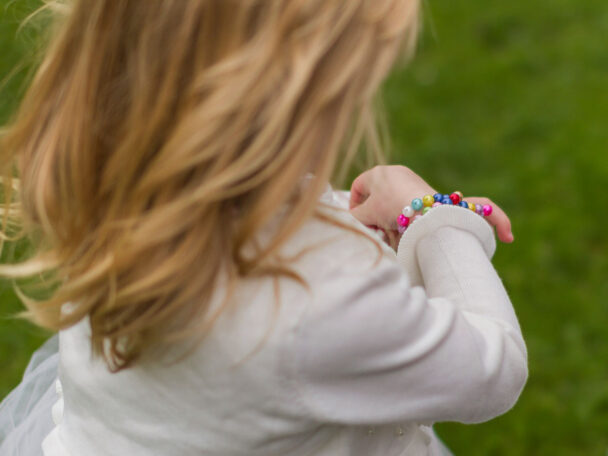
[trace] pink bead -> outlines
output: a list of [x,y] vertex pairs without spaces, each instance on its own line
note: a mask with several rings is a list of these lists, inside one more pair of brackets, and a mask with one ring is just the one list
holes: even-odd
[[433,208],[443,205],[439,202],[434,202],[436,203],[433,203],[431,207],[433,207]]
[[484,216],[489,216],[492,214],[493,210],[492,206],[490,205],[484,205],[483,208],[483,212]]
[[409,225],[410,221],[410,219],[404,215],[402,214],[400,214],[397,220],[399,226],[403,227],[407,227]]
[[399,234],[402,234],[406,231],[407,227],[403,226],[398,226],[398,230]]

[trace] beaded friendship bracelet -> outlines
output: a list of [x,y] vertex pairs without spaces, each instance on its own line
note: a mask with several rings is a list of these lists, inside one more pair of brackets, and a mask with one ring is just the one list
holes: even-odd
[[[471,210],[481,216],[488,216],[492,214],[493,210],[492,205],[485,205],[470,203],[464,201],[462,192],[457,191],[450,194],[445,194],[437,193],[433,195],[428,194],[423,197],[412,200],[411,205],[405,207],[397,219],[398,229],[400,235],[415,221],[427,213],[433,208],[443,205],[452,205]],[[415,212],[421,212],[418,214]]]

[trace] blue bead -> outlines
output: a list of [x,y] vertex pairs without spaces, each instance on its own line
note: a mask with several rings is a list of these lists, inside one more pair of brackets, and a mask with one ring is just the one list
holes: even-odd
[[424,207],[422,199],[418,198],[417,198],[412,201],[411,206],[415,211],[419,211]]
[[453,203],[449,197],[446,198],[444,197],[441,202],[444,205],[453,205]]
[[433,197],[436,203],[437,202],[442,202],[443,198],[443,195],[439,193],[436,193]]
[[467,208],[468,210],[468,203],[465,201],[461,201],[459,204],[459,206],[464,207],[462,208]]
[[443,194],[443,195],[442,199],[446,199],[446,198],[450,199],[450,194]]

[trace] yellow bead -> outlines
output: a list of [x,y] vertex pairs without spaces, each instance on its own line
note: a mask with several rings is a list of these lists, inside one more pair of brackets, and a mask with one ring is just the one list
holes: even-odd
[[476,207],[474,203],[469,203],[469,207],[468,208],[474,212],[476,211]]
[[425,195],[422,200],[425,207],[431,207],[432,205],[435,201],[433,196],[431,195]]

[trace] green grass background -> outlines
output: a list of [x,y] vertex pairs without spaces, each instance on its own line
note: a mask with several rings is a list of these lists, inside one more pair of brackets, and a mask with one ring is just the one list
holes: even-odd
[[[417,57],[409,67],[395,70],[384,87],[395,155],[393,161],[407,164],[444,192],[457,188],[466,194],[487,195],[503,206],[512,219],[516,241],[512,246],[500,246],[494,260],[519,315],[529,350],[530,379],[518,404],[508,414],[482,425],[439,424],[436,429],[457,455],[608,455],[608,260],[607,256],[608,194],[608,2],[604,0],[514,0],[506,2],[482,2],[478,0],[437,0],[425,3],[424,29]],[[43,341],[46,334],[24,323],[3,317],[0,321],[0,397],[16,385],[32,351]],[[35,31],[15,32],[20,21],[37,3],[32,0],[0,0],[0,77],[5,77],[34,46]],[[17,104],[22,84],[22,71],[0,93],[0,120],[4,123]],[[0,313],[4,317],[20,309],[8,283],[1,282]]]

